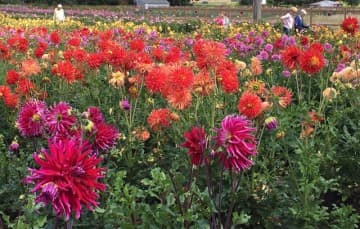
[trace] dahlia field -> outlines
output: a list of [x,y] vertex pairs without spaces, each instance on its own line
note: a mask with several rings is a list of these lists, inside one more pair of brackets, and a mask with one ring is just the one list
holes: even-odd
[[20,17],[16,15],[0,15],[0,228],[267,228],[357,228],[360,220],[360,119],[360,36],[358,18],[348,16],[336,30],[314,25],[309,32],[289,36],[283,35],[278,25],[241,23],[233,23],[228,29],[216,23],[147,21],[92,18],[81,19],[71,18],[60,24],[44,17]]

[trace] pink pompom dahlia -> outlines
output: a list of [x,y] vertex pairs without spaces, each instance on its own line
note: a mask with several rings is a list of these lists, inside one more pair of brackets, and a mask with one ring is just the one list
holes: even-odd
[[94,155],[90,156],[92,153],[90,148],[75,141],[71,140],[66,140],[63,142],[57,142],[53,143],[49,142],[49,153],[45,149],[40,154],[34,154],[35,163],[41,167],[38,169],[29,169],[30,175],[25,178],[25,183],[35,183],[35,187],[31,191],[38,194],[35,200],[36,203],[51,204],[57,216],[65,216],[67,221],[74,211],[76,220],[81,216],[82,205],[91,210],[98,206],[97,198],[99,197],[97,191],[105,191],[106,186],[98,181],[103,175],[104,169],[95,167],[102,161]]
[[215,137],[216,145],[220,151],[218,151],[218,155],[221,162],[224,164],[225,168],[230,170],[233,169],[238,172],[242,170],[248,169],[253,163],[248,157],[257,154],[257,142],[255,137],[253,134],[256,128],[253,128],[250,120],[243,116],[233,115],[228,115],[223,119],[221,124],[221,128],[217,129],[217,136]]

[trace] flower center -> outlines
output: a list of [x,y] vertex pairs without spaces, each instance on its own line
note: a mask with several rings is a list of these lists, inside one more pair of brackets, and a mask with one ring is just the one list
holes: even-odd
[[312,66],[316,66],[319,65],[319,61],[320,62],[318,58],[319,57],[313,56],[311,59],[311,64]]
[[79,166],[75,166],[74,168],[73,166],[72,174],[75,176],[80,176],[84,174],[85,174],[85,170],[81,167]]
[[40,115],[36,113],[36,115],[35,113],[32,117],[32,121],[36,122],[40,120]]

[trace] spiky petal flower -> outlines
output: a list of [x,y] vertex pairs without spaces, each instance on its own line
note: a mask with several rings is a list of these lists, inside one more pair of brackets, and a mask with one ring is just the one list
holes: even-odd
[[77,220],[81,214],[82,205],[91,210],[98,206],[97,198],[99,197],[97,191],[105,191],[105,185],[97,181],[102,178],[104,169],[95,167],[101,162],[101,159],[91,155],[91,149],[73,140],[66,140],[63,142],[49,142],[49,151],[43,150],[40,155],[35,153],[33,156],[36,164],[41,167],[38,169],[29,169],[30,175],[25,178],[25,183],[35,183],[35,187],[31,191],[38,194],[35,201],[36,203],[51,204],[57,216],[65,216],[67,221],[74,211],[75,217]]
[[204,154],[206,147],[206,138],[205,131],[200,127],[192,127],[192,129],[184,133],[184,136],[186,140],[180,145],[183,147],[188,149],[188,154],[191,159],[191,163],[194,165],[198,165],[202,163],[204,159]]
[[283,64],[286,68],[291,69],[291,70],[296,69],[301,52],[298,47],[294,46],[290,46],[286,48],[281,55],[281,60]]
[[321,52],[318,51],[314,49],[309,49],[301,54],[299,58],[299,64],[301,69],[306,73],[310,74],[314,74],[318,72],[322,69],[325,64],[324,58]]
[[356,33],[359,28],[359,26],[358,21],[356,17],[348,17],[344,19],[341,25],[341,27],[344,31],[353,35]]
[[171,113],[169,109],[165,108],[159,108],[161,109],[156,109],[152,110],[147,119],[147,122],[151,129],[155,131],[158,131],[164,128],[166,128],[170,126],[171,124]]
[[37,136],[41,135],[44,128],[45,118],[47,110],[47,107],[45,103],[41,101],[35,100],[31,100],[22,106],[18,115],[17,122],[17,126],[22,136],[26,137],[30,137]]
[[88,119],[96,124],[97,123],[101,123],[105,121],[102,113],[101,110],[97,107],[90,106],[87,110],[87,112],[85,112],[85,115]]
[[95,137],[94,142],[95,150],[98,151],[98,150],[105,151],[113,147],[116,143],[116,142],[120,135],[117,129],[114,127],[108,124],[104,123],[100,123],[96,124],[94,129],[95,133]]
[[65,102],[58,102],[60,103],[56,104],[50,108],[49,112],[46,118],[46,123],[51,136],[52,136],[59,135],[57,134],[63,135],[69,132],[70,129],[75,125],[77,120],[75,115],[72,114],[72,107],[68,104]]
[[249,92],[244,92],[241,97],[238,104],[238,112],[242,114],[249,118],[256,118],[262,111],[262,102],[260,97],[256,95]]
[[222,120],[221,124],[221,128],[217,129],[217,135],[215,138],[217,147],[219,148],[218,155],[221,162],[222,162],[226,169],[232,170],[233,168],[236,172],[240,172],[242,170],[248,169],[253,163],[249,158],[249,156],[253,156],[257,154],[257,142],[255,137],[253,133],[255,131],[250,120],[243,116],[233,115],[228,115]]

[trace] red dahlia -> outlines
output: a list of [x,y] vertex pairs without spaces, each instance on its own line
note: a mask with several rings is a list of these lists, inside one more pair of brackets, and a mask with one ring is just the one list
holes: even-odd
[[38,194],[35,200],[36,203],[51,204],[57,216],[64,215],[67,221],[70,217],[73,211],[76,219],[80,218],[82,205],[91,210],[98,206],[97,198],[99,197],[97,191],[105,191],[105,185],[97,181],[102,178],[104,169],[95,167],[101,162],[101,159],[94,156],[89,148],[75,141],[69,140],[63,142],[57,142],[53,143],[49,142],[49,151],[44,150],[39,154],[34,154],[33,157],[36,164],[41,167],[38,169],[29,169],[30,175],[25,178],[25,183],[35,183],[35,187],[31,191]]

